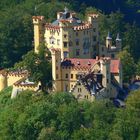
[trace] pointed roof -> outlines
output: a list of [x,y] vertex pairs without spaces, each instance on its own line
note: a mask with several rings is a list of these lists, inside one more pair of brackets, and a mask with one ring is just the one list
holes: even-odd
[[116,41],[121,41],[120,34],[118,32],[116,39]]
[[108,40],[112,40],[112,38],[110,32],[108,32],[108,34],[106,38]]

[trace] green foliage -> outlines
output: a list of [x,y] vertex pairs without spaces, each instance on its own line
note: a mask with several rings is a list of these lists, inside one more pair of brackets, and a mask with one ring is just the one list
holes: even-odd
[[139,60],[136,66],[136,75],[140,75],[140,60]]
[[51,71],[52,71],[51,67],[51,63],[49,61],[46,57],[45,46],[41,44],[40,47],[39,54],[37,54],[32,51],[28,52],[27,54],[22,57],[22,61],[18,63],[15,64],[15,68],[20,69],[24,69],[28,70],[28,71],[30,75],[31,80],[35,81],[36,82],[41,82],[41,86],[43,91],[46,91],[46,87],[51,87],[51,82],[52,76]]
[[92,103],[87,101],[79,102],[69,93],[57,93],[48,95],[43,93],[37,94],[30,91],[25,91],[20,94],[15,99],[11,100],[10,97],[11,88],[7,89],[0,94],[0,139],[5,140],[9,139],[12,140],[16,139],[19,140],[47,140],[55,140],[70,139],[75,140],[79,139],[84,140],[101,140],[105,139],[116,140],[132,140],[139,139],[140,135],[140,122],[139,118],[140,100],[139,102],[140,91],[136,91],[130,94],[126,102],[126,108],[120,109],[116,109],[109,100],[104,100],[96,101]]
[[135,140],[140,138],[140,122],[139,118],[140,108],[140,100],[139,102],[140,95],[140,91],[136,91],[132,93],[131,93],[128,98],[126,104],[126,108],[124,109],[119,109],[116,113],[116,119],[114,123],[113,130],[110,135],[112,140],[114,140],[114,136],[116,139],[125,140]]
[[129,82],[130,79],[134,76],[135,76],[136,68],[136,64],[135,66],[134,60],[130,53],[126,50],[122,50],[124,51],[120,52],[118,56],[121,60],[123,71],[123,78],[124,82]]

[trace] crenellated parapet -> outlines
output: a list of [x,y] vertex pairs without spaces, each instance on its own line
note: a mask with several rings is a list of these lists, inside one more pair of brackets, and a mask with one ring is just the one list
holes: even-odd
[[74,31],[84,30],[91,29],[92,28],[92,24],[87,23],[79,26],[75,26],[73,27]]

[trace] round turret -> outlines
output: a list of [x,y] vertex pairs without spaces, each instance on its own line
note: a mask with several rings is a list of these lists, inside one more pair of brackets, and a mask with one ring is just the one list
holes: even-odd
[[116,47],[121,49],[122,43],[122,38],[121,40],[120,36],[118,32],[116,39]]
[[106,47],[109,48],[112,46],[112,38],[110,34],[110,32],[108,32],[108,34],[106,38]]

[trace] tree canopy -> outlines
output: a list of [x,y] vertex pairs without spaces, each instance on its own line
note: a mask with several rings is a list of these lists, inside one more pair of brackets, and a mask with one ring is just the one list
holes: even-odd
[[36,82],[40,82],[41,84],[42,91],[46,91],[46,87],[49,88],[51,87],[52,79],[52,75],[51,73],[52,71],[50,59],[46,56],[47,51],[46,53],[45,49],[46,51],[44,44],[41,44],[39,48],[40,48],[39,50],[39,54],[37,54],[33,51],[29,51],[27,54],[22,57],[22,61],[18,63],[15,64],[15,69],[21,69],[25,70],[24,69],[28,70],[29,74],[29,78],[33,81]]
[[9,139],[12,140],[31,140],[29,139],[36,140],[55,140],[70,139],[75,140],[79,139],[86,140],[101,140],[105,139],[120,140],[135,140],[140,138],[140,123],[139,119],[140,105],[140,91],[136,91],[130,94],[127,100],[126,104],[126,108],[115,108],[112,103],[108,100],[98,100],[92,103],[87,101],[79,102],[69,93],[57,93],[48,95],[43,93],[37,94],[30,91],[25,91],[12,100],[10,99],[11,87],[0,93],[0,139],[5,140]]

